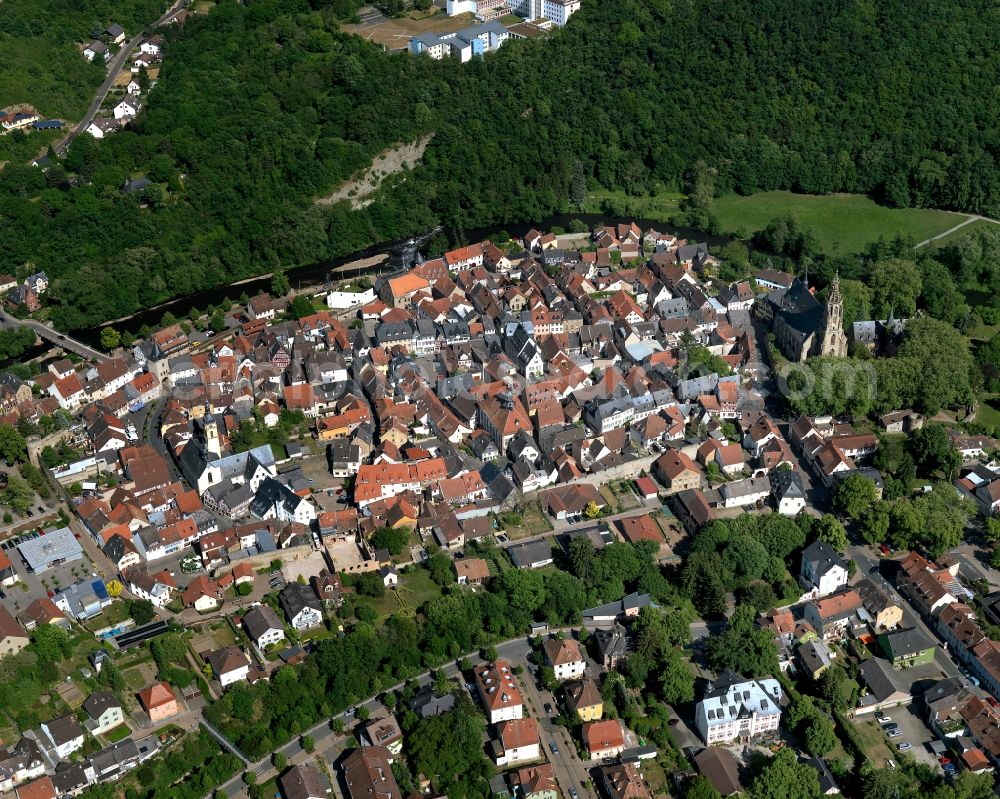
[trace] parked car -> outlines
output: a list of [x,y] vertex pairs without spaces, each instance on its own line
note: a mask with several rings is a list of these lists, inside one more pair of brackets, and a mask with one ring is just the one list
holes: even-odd
[[939,756],[938,761],[942,766],[945,765],[950,764],[951,762],[950,758],[947,756]]
[[550,749],[553,755],[558,755],[559,751],[556,743],[553,741],[550,745]]
[[883,729],[887,731],[892,731],[898,729],[898,724],[887,719],[882,724]]
[[1000,706],[1000,702],[992,695],[988,695],[986,698],[987,703],[996,708],[996,707]]
[[569,794],[571,798],[572,799],[578,799],[578,794],[575,788],[571,787],[569,790]]
[[888,738],[893,739],[900,737],[904,734],[900,729],[895,729],[888,732]]
[[896,745],[897,751],[906,751],[912,749],[912,744],[908,742],[903,742]]

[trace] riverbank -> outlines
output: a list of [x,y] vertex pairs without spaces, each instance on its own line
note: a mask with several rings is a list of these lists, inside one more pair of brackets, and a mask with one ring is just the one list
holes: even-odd
[[[295,293],[313,293],[328,286],[335,279],[354,279],[364,276],[374,278],[409,267],[429,240],[443,230],[439,227],[408,239],[379,244],[336,259],[291,267],[284,271]],[[166,301],[131,315],[112,320],[91,328],[68,331],[73,338],[92,346],[99,346],[101,329],[110,326],[137,336],[143,327],[157,327],[167,312],[178,318],[186,317],[193,308],[201,309],[222,304],[225,299],[233,300],[244,292],[250,296],[269,289],[273,273],[269,272]],[[458,232],[453,230],[444,231],[450,245],[456,247],[466,243],[482,241],[498,235],[507,235],[517,240],[530,230],[569,229],[574,222],[586,224],[588,231],[596,226],[634,222],[644,229],[655,227],[681,237],[708,243],[712,246],[721,246],[729,241],[728,237],[708,234],[691,229],[679,228],[652,219],[583,213],[554,215],[540,220],[491,226]],[[588,233],[575,234],[561,234],[561,238],[578,235],[585,241]]]

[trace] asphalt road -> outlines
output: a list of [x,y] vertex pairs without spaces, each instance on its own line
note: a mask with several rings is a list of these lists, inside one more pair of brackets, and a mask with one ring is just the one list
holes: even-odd
[[27,327],[33,331],[40,337],[64,349],[86,358],[101,362],[107,360],[107,356],[83,343],[61,334],[40,322],[32,319],[19,319],[3,311],[0,311],[0,320],[6,326],[14,326]]
[[[496,647],[500,658],[525,664],[531,651],[531,647],[527,637],[522,637],[502,643]],[[330,729],[330,719],[325,719],[303,734],[311,735],[315,742],[315,749],[318,751],[328,747],[337,734]],[[272,753],[247,767],[258,775],[258,783],[262,783],[277,774],[271,763]],[[220,787],[230,799],[237,797],[247,797],[246,787],[240,774]],[[290,764],[296,756],[301,759],[304,753],[297,738],[277,750],[288,756]],[[448,677],[464,682],[456,661],[452,661],[442,668]],[[366,706],[371,713],[380,706],[380,702],[374,697],[360,703],[356,707]],[[421,674],[416,680],[420,686],[430,683],[430,671]],[[474,667],[484,662],[480,655],[473,655],[468,658]],[[343,717],[347,727],[344,734],[349,734],[353,725],[353,717]],[[386,691],[397,691],[402,689],[404,683],[400,683]]]
[[[88,128],[99,110],[123,66],[134,50],[145,37],[141,33],[124,43],[117,54],[108,65],[108,75],[99,88],[82,120],[69,131],[65,137],[56,145],[54,149],[58,155],[63,156],[70,143],[78,136]],[[185,7],[187,0],[178,0],[150,27],[158,27],[170,21]]]

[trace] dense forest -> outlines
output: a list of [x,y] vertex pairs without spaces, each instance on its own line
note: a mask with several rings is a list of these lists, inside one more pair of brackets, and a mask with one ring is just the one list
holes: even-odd
[[[340,19],[354,12],[352,0],[223,0],[210,12],[168,32],[168,56],[147,110],[130,130],[99,142],[80,137],[64,164],[46,173],[11,164],[0,176],[0,246],[12,268],[43,267],[54,277],[54,318],[65,329],[92,325],[173,296],[275,268],[335,256],[444,222],[456,229],[539,217],[571,208],[590,187],[618,188],[639,195],[661,185],[688,190],[694,165],[705,164],[717,193],[782,188],[812,192],[863,192],[891,205],[944,207],[996,215],[1000,173],[997,162],[999,64],[993,57],[999,9],[985,0],[823,3],[818,0],[659,0],[586,3],[568,26],[538,40],[513,42],[481,61],[466,64],[391,54],[338,30]],[[312,205],[383,149],[432,131],[436,133],[421,163],[406,180],[387,181],[374,204],[361,211]],[[141,198],[121,195],[124,178],[145,173],[157,184]]]

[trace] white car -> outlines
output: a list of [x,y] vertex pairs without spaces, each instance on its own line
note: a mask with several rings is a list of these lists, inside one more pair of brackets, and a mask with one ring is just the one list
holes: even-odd
[[896,729],[888,732],[888,738],[892,739],[897,738],[902,736],[903,734],[902,730]]
[[912,744],[908,742],[904,742],[896,745],[896,747],[899,752],[906,751],[912,749]]

